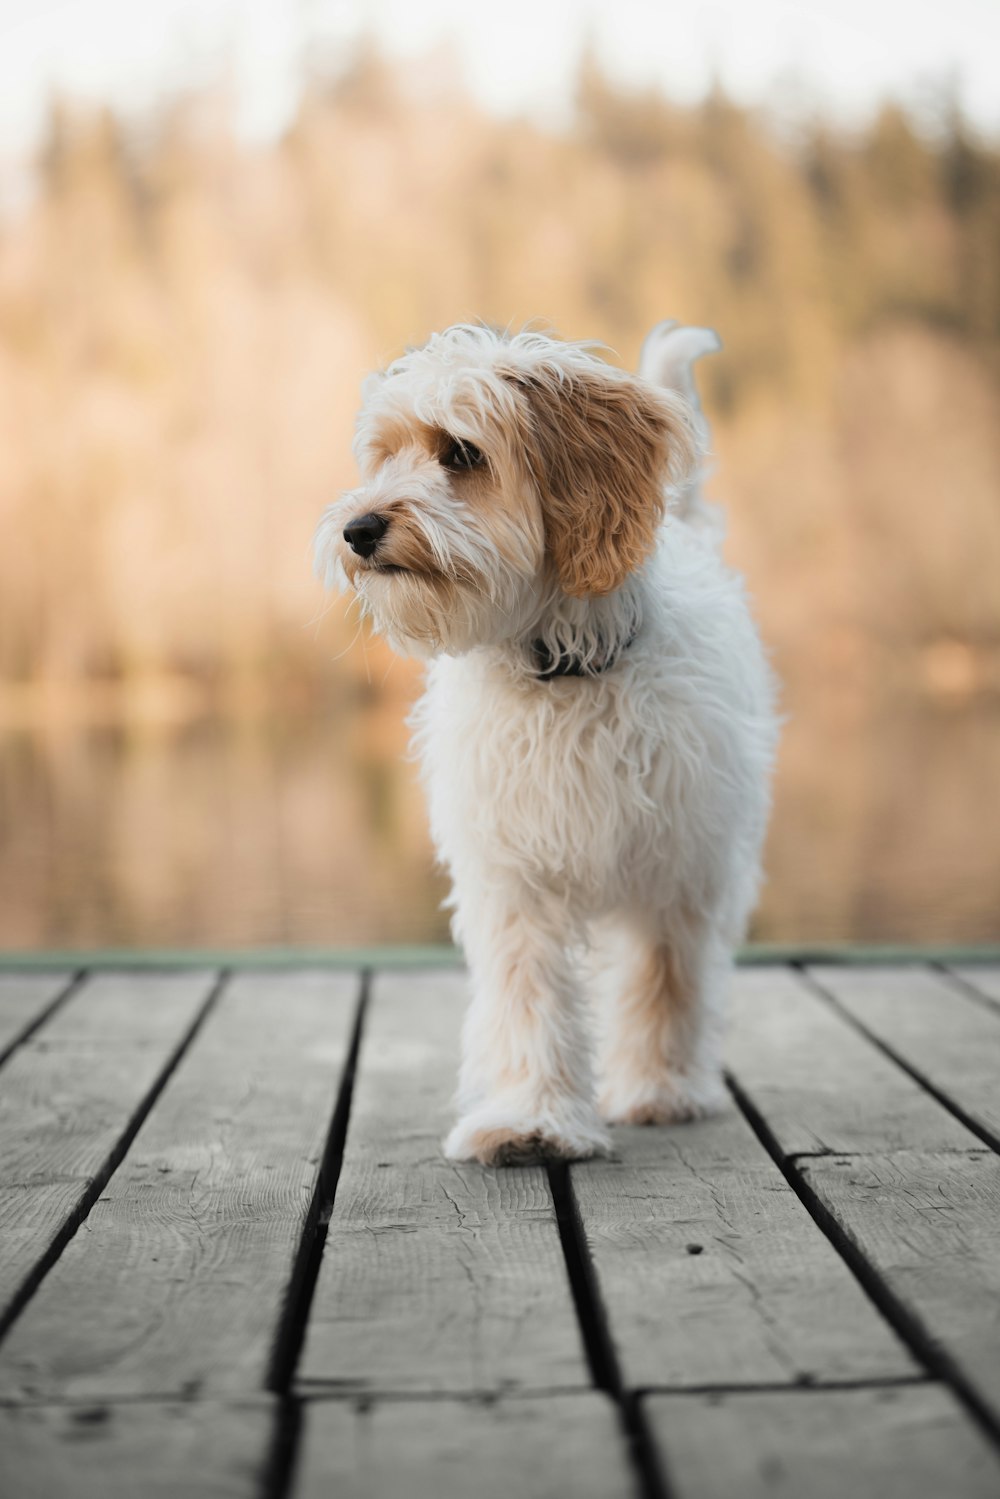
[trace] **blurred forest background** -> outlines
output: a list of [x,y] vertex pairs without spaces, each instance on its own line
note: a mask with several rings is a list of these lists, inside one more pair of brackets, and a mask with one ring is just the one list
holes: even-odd
[[728,556],[746,573],[783,687],[786,718],[758,939],[975,941],[1000,938],[1000,157],[945,101],[933,130],[889,105],[863,130],[783,124],[714,94],[692,108],[613,87],[592,59],[581,68],[573,122],[560,130],[488,116],[464,95],[444,54],[419,69],[390,67],[369,45],[339,74],[311,78],[292,126],[272,145],[239,142],[222,91],[181,99],[151,125],[54,105],[33,189],[0,225],[0,946],[215,945],[444,940],[447,934],[403,722],[421,672],[395,660],[311,580],[309,541],[322,507],[354,478],[348,445],[363,373],[447,322],[475,317],[513,326],[540,317],[568,337],[603,339],[630,366],[650,325],[666,315],[719,328],[726,351],[700,368],[718,459],[711,489],[729,510]]

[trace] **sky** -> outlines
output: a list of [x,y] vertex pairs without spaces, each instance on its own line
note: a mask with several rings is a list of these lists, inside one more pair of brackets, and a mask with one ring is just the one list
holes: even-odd
[[303,64],[320,52],[336,55],[368,31],[391,57],[414,62],[447,40],[470,89],[485,106],[501,114],[524,112],[555,124],[568,112],[576,63],[589,42],[613,79],[642,86],[655,84],[680,101],[699,99],[716,76],[738,100],[800,110],[815,103],[848,124],[863,121],[885,96],[899,99],[927,115],[949,85],[979,131],[1000,138],[1000,0],[683,0],[416,0],[0,0],[0,161],[13,161],[37,140],[53,93],[140,113],[182,87],[225,79],[232,93],[239,130],[249,139],[268,139],[281,131],[293,112]]

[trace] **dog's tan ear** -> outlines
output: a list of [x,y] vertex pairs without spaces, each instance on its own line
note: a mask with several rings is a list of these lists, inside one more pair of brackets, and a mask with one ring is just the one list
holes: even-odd
[[555,365],[508,376],[524,393],[528,409],[525,442],[529,465],[542,500],[547,548],[563,590],[574,597],[598,596],[612,593],[651,552],[664,509],[664,482],[677,482],[688,472],[694,457],[694,434],[687,408],[677,397],[609,368],[605,371],[594,361],[594,368],[567,370]]

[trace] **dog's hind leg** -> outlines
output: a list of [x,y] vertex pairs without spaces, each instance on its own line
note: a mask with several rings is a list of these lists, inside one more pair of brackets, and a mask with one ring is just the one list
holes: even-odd
[[603,1119],[614,1124],[653,1124],[680,1121],[719,1111],[727,1097],[721,1073],[721,1051],[725,998],[730,962],[729,953],[704,918],[676,911],[666,923],[629,923],[622,935],[627,937],[623,982],[620,969],[615,992],[608,994],[604,1009],[602,1072],[599,1106]]
[[484,881],[466,882],[478,890],[473,906],[460,899],[458,925],[470,967],[474,991],[463,1029],[463,1056],[458,1097],[462,1115],[444,1145],[448,1157],[497,1164],[550,1158],[579,1159],[607,1150],[608,1139],[595,1108],[588,1033],[578,984],[567,954],[566,914],[563,904],[532,889],[483,892]]

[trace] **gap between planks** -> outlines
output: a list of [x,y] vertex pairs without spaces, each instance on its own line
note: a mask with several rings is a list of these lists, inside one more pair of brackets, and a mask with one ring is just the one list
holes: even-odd
[[[112,1148],[81,1193],[80,1198],[65,1218],[47,1248],[34,1264],[0,1315],[0,1343],[4,1339],[87,1218],[124,1158],[139,1131],[214,1007],[227,981],[227,975],[224,971],[215,976],[199,1009],[134,1110]],[[18,1048],[27,1040],[75,994],[90,974],[78,974],[18,1043]]]
[[0,1037],[0,1068],[71,998],[87,976],[86,970],[81,970],[51,975],[28,973],[21,975],[0,973],[0,996],[6,1005],[11,996],[10,992],[15,986],[20,993],[14,996],[16,1004],[18,998],[22,1001],[24,1012],[19,1021],[9,1023],[4,1016]]
[[[172,1499],[181,1491],[209,1499],[317,1499],[407,1494],[412,1499],[509,1499],[510,1493],[601,1499],[636,1494],[610,1402],[601,1393],[576,1391],[567,1401],[440,1401],[431,1406],[368,1400],[245,1398],[238,1401],[156,1402],[136,1406],[29,1408],[0,1411],[0,1484],[11,1499],[37,1499],[72,1493],[83,1499],[132,1499],[137,1492]],[[849,1491],[862,1499],[880,1499],[888,1492],[922,1497],[953,1493],[967,1499],[991,1499],[996,1492],[996,1459],[940,1384],[902,1391],[861,1392],[743,1391],[738,1396],[654,1395],[646,1402],[654,1438],[669,1467],[669,1493],[679,1499],[728,1499],[736,1493],[768,1499],[782,1478],[784,1491],[834,1499]]]
[[992,965],[962,963],[957,960],[936,959],[929,962],[932,968],[959,986],[980,1004],[995,1014],[1000,1010],[1000,962]]
[[[174,1401],[196,1391],[211,1396],[259,1391],[281,1375],[281,1361],[294,1354],[294,1336],[322,1207],[321,1169],[335,1159],[344,1104],[343,1065],[357,1032],[359,984],[338,978],[332,994],[323,974],[295,973],[287,1012],[274,1032],[273,990],[280,977],[245,978],[240,974],[217,986],[204,1040],[178,1058],[163,1101],[145,1119],[87,1223],[93,1234],[71,1243],[0,1358],[4,1386],[15,1398],[76,1395],[98,1403],[140,1391]],[[185,1207],[187,1180],[199,1182],[198,1209]],[[108,1310],[78,1319],[73,1307]],[[146,1270],[163,1257],[150,1281]]]
[[342,1168],[354,1086],[372,977],[368,969],[360,973],[360,989],[352,1034],[312,1199],[305,1223],[270,1361],[266,1384],[268,1391],[287,1397],[293,1382],[304,1341]]
[[807,1211],[834,1246],[874,1304],[932,1377],[950,1388],[979,1427],[996,1443],[1000,1444],[1000,1427],[993,1413],[957,1364],[934,1340],[922,1325],[917,1315],[894,1292],[797,1168],[793,1158],[784,1155],[777,1139],[767,1122],[734,1076],[727,1072],[726,1081],[735,1102]]
[[[332,1403],[354,1405],[364,1409],[377,1404],[449,1404],[483,1406],[572,1399],[587,1391],[586,1386],[552,1386],[541,1393],[528,1389],[504,1391],[486,1390],[446,1391],[381,1388],[370,1392],[333,1386],[299,1389],[284,1395],[265,1390],[207,1397],[200,1392],[175,1395],[168,1392],[148,1391],[102,1397],[81,1395],[0,1397],[0,1412],[25,1409],[98,1411],[170,1404],[179,1408],[213,1404],[221,1407],[259,1398],[285,1399],[299,1405]],[[657,1395],[706,1397],[715,1395],[728,1397],[790,1392],[819,1395],[841,1391],[863,1391],[943,1385],[942,1381],[928,1373],[920,1371],[908,1376],[818,1381],[794,1385],[778,1381],[736,1384],[714,1383],[685,1385],[665,1383],[638,1385],[628,1390],[629,1396],[639,1399]]]
[[570,1185],[569,1166],[565,1163],[548,1165],[547,1172],[565,1265],[594,1387],[608,1395],[616,1407],[620,1426],[641,1491],[645,1499],[668,1499],[666,1479],[639,1394],[626,1388],[610,1331],[608,1314],[602,1298],[577,1201]]
[[[1000,1154],[1000,1133],[967,1109],[946,1086],[939,1085],[922,1066],[910,1060],[900,1046],[886,1039],[868,1020],[847,1005],[837,991],[836,979],[824,981],[821,968],[790,965],[808,989],[826,1004],[846,1023],[905,1073],[949,1113],[991,1150]],[[989,1018],[982,1028],[986,1035],[995,1030],[1000,1051],[1000,1012],[988,1001],[944,971],[916,967],[912,970],[914,977],[929,976],[940,983],[943,997],[948,990],[964,1005],[967,1000],[980,1000],[981,1013]],[[809,1153],[803,1152],[789,1159],[806,1158]]]

